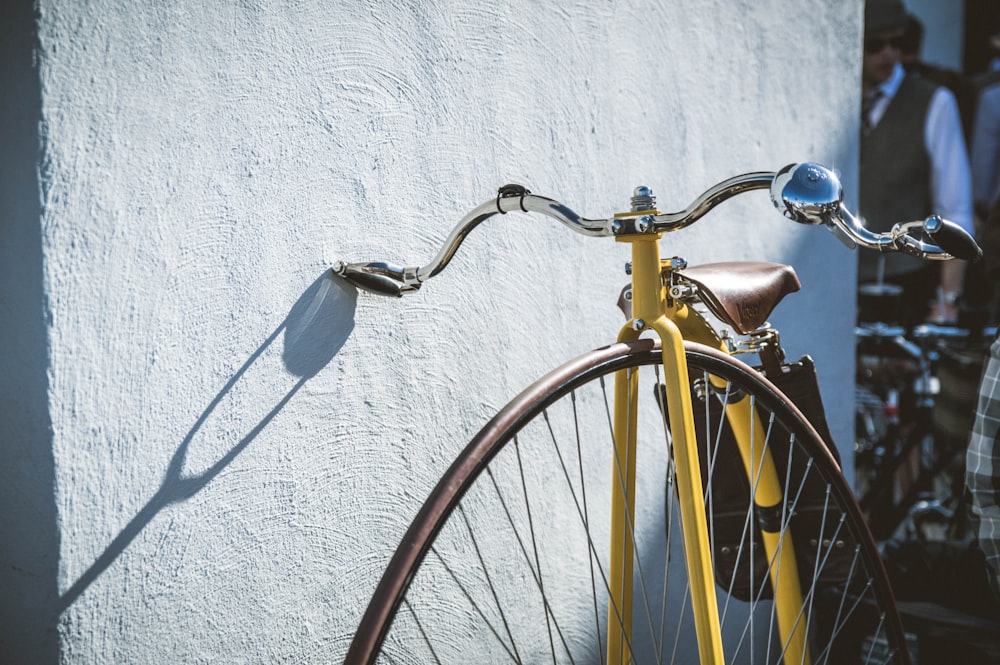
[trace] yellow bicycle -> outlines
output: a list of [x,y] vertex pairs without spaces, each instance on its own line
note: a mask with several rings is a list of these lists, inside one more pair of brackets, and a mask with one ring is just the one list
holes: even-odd
[[[845,208],[839,179],[823,166],[807,163],[730,178],[714,186],[679,213],[661,213],[647,187],[636,188],[629,210],[605,219],[585,219],[561,203],[510,184],[462,219],[431,264],[403,269],[380,262],[336,264],[332,273],[370,292],[400,296],[414,291],[446,266],[468,233],[487,218],[512,212],[541,213],[587,236],[610,237],[631,246],[630,279],[620,302],[628,318],[615,344],[589,352],[540,378],[491,419],[452,464],[419,511],[387,567],[346,655],[347,663],[629,662],[798,663],[910,662],[905,637],[878,552],[828,440],[776,384],[793,385],[810,363],[785,363],[777,332],[765,322],[780,300],[800,287],[791,267],[766,263],[734,263],[689,267],[680,258],[661,258],[661,237],[691,225],[724,200],[752,189],[770,189],[773,204],[794,221],[830,228],[844,243],[936,259],[974,258],[980,250],[962,229],[937,217],[901,224],[886,234],[872,234]],[[756,369],[733,356],[754,354],[763,367]]]

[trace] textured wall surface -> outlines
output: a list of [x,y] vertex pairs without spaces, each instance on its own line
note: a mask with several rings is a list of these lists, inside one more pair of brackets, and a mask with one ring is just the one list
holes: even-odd
[[[19,241],[21,262],[39,274],[33,325],[45,331],[47,362],[8,363],[48,400],[32,443],[42,455],[24,470],[46,519],[18,513],[19,528],[38,531],[34,554],[49,557],[37,570],[50,622],[37,622],[31,662],[53,662],[56,646],[64,662],[307,662],[339,660],[392,548],[436,477],[487,416],[544,369],[613,338],[621,321],[614,304],[622,283],[623,247],[577,236],[537,219],[512,215],[474,232],[450,268],[413,297],[397,301],[361,294],[326,277],[334,259],[382,259],[406,265],[428,261],[459,217],[511,180],[596,217],[624,208],[634,185],[652,185],[663,209],[678,209],[722,177],[812,159],[839,168],[849,189],[856,183],[861,3],[699,0],[539,3],[422,2],[149,2],[40,0],[37,55],[41,106],[40,232]],[[792,262],[805,285],[775,316],[789,354],[813,353],[823,378],[833,428],[846,450],[851,438],[854,257],[826,232],[792,225],[775,214],[763,192],[723,206],[697,227],[663,241],[667,251],[697,262],[748,258]]]

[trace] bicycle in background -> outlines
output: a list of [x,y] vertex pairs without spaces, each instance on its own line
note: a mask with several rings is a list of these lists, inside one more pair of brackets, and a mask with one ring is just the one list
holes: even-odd
[[876,540],[918,536],[935,540],[965,538],[963,517],[964,457],[975,412],[979,381],[990,341],[997,329],[980,325],[971,329],[954,325],[925,323],[908,329],[896,324],[891,312],[898,311],[899,287],[888,284],[861,285],[859,296],[860,323],[856,326],[857,354],[855,465],[855,489]]

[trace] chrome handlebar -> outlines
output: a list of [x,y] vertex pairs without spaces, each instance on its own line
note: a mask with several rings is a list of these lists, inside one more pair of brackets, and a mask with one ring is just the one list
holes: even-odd
[[[978,261],[983,252],[972,237],[961,227],[936,215],[932,215],[921,221],[898,223],[885,233],[874,233],[852,214],[843,203],[843,190],[839,180],[833,172],[818,164],[802,163],[787,166],[775,174],[771,189],[771,198],[776,208],[782,209],[785,216],[800,223],[826,226],[850,249],[858,245],[880,251],[897,251],[921,258],[936,260],[960,259]],[[925,234],[929,240],[920,240],[919,233]]]
[[[898,251],[918,257],[941,260],[956,258],[976,261],[983,253],[971,236],[960,227],[937,216],[920,221],[897,224],[887,233],[872,233],[844,206],[842,186],[833,172],[818,164],[802,163],[787,166],[776,173],[756,172],[730,178],[712,187],[679,212],[663,213],[654,208],[654,200],[647,187],[636,188],[632,201],[632,211],[607,218],[591,219],[582,217],[558,201],[533,194],[519,185],[508,185],[500,188],[497,198],[483,203],[465,216],[450,234],[436,257],[423,267],[398,267],[383,262],[335,263],[331,272],[358,287],[378,294],[400,296],[418,289],[422,283],[444,269],[468,234],[477,226],[494,215],[517,211],[541,213],[584,235],[598,237],[670,232],[690,226],[723,201],[750,190],[769,189],[772,202],[788,218],[803,224],[825,226],[851,249],[859,245],[881,251]],[[938,244],[919,239],[920,232]]]

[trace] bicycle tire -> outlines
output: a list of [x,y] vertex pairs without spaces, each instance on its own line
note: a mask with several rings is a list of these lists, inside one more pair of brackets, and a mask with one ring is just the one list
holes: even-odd
[[[410,525],[379,582],[348,651],[345,662],[605,662],[603,634],[621,610],[606,607],[606,527],[590,528],[603,519],[609,485],[608,442],[591,444],[590,436],[605,428],[601,438],[610,440],[610,416],[610,389],[604,379],[620,369],[651,374],[654,391],[659,389],[659,343],[645,339],[601,348],[578,357],[535,382],[498,413],[465,448],[438,483]],[[808,473],[824,487],[831,516],[840,515],[836,532],[820,530],[811,580],[822,580],[834,540],[852,543],[850,577],[803,586],[804,611],[814,663],[909,663],[905,638],[881,561],[854,498],[837,465],[815,430],[773,385],[746,364],[705,346],[686,344],[686,355],[693,386],[701,376],[721,377],[736,392],[749,394],[771,426],[768,433],[791,440],[786,457],[805,455]],[[657,456],[641,442],[636,456],[645,454],[634,515],[629,516],[629,536],[635,544],[635,623],[626,658],[632,662],[693,662],[697,660],[683,558],[673,502],[669,442],[663,426],[666,417],[651,398],[653,415],[639,414],[637,423],[659,428],[658,438],[667,443]],[[775,629],[767,582],[751,571],[741,576],[752,588],[748,602],[735,599],[732,588],[739,573],[732,572],[728,582],[717,574],[717,591],[727,662],[782,662],[783,649]],[[752,560],[755,517],[748,508],[743,535],[748,559]],[[567,492],[567,510],[545,511],[547,504],[558,505],[556,492]],[[708,510],[713,556],[717,554],[716,517]],[[561,450],[554,433],[570,432],[570,446]],[[712,508],[712,482],[703,479],[707,504]],[[508,532],[523,524],[527,532],[508,540]],[[502,489],[498,480],[510,477],[513,489]],[[797,515],[798,505],[789,502],[787,515]],[[606,453],[593,462],[586,453]],[[804,479],[795,494],[803,495]],[[787,517],[783,528],[798,517]],[[668,623],[677,631],[668,636]]]

